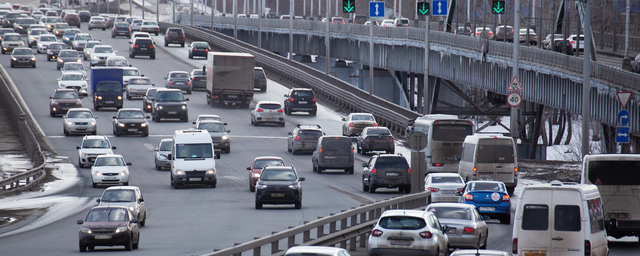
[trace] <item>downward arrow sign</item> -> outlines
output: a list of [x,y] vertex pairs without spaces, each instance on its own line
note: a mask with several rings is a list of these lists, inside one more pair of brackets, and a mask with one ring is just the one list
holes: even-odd
[[500,14],[503,10],[505,8],[501,8],[500,5],[500,1],[497,2],[497,7],[495,7],[493,8],[496,13]]

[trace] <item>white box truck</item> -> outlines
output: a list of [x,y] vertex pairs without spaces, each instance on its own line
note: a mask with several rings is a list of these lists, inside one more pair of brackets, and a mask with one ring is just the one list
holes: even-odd
[[209,52],[208,61],[206,68],[207,79],[206,90],[207,103],[213,107],[226,105],[235,106],[239,106],[243,108],[248,108],[253,99],[254,89],[254,77],[255,59],[253,55],[246,53]]

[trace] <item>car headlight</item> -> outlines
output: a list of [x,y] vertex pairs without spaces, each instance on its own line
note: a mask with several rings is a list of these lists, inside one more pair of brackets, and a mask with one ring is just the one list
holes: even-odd
[[177,170],[175,174],[178,175],[184,175],[185,174],[183,170]]
[[38,47],[41,48],[44,46],[42,44],[38,44]]
[[183,110],[187,109],[187,107],[188,106],[184,105],[182,107]]
[[127,171],[122,171],[120,174],[120,176],[124,176],[128,175]]
[[94,122],[93,120],[90,124],[90,125],[95,126],[96,124],[95,120]]
[[256,188],[259,189],[263,189],[267,188],[267,185],[261,184],[256,185]]
[[37,60],[36,59],[35,55],[34,57],[31,57],[32,62],[33,61]]
[[162,160],[166,160],[167,158],[167,156],[162,154],[159,154],[158,159]]
[[[97,172],[96,171],[95,176],[99,177],[103,175],[99,172]],[[83,155],[84,155],[84,154],[83,153]]]
[[94,55],[94,56],[91,57],[94,59],[99,59],[99,57],[98,57]]
[[132,212],[135,210],[134,207],[129,207],[128,209]]
[[163,106],[157,106],[158,111],[159,110],[162,110],[163,108]]
[[81,228],[80,232],[89,234],[93,234],[92,233],[91,229],[87,228]]
[[62,59],[58,59],[58,62],[62,63],[64,61]]
[[64,40],[68,40],[67,41],[71,39],[69,37],[65,37]]
[[73,125],[73,122],[69,122],[71,121],[67,122],[67,125],[70,125],[68,126]]
[[122,100],[123,99],[122,96],[118,96],[117,98],[118,100]]
[[215,170],[214,169],[211,169],[207,170],[206,174],[211,174],[209,175],[215,174]]
[[78,42],[73,42],[74,45],[78,45]]
[[298,189],[299,185],[295,184],[291,185],[289,185],[289,188],[292,189]]
[[97,96],[98,101],[99,100],[102,100],[103,99],[102,96]]
[[119,121],[118,126],[121,127],[125,127],[125,124],[124,123],[120,123]]
[[115,232],[118,233],[126,232],[128,229],[127,227],[118,227]]
[[147,123],[143,123],[142,122],[141,127],[146,127],[147,125]]
[[23,27],[21,26],[17,26],[18,29],[23,29]]
[[229,137],[226,135],[224,135],[220,138],[223,140],[228,140]]
[[77,62],[81,63],[82,61],[82,59],[77,59]]
[[16,61],[17,61],[17,58],[13,57],[11,57],[11,60]]
[[35,40],[35,37],[30,37],[30,40]]
[[256,178],[259,178],[260,177],[260,173],[253,173],[252,176]]

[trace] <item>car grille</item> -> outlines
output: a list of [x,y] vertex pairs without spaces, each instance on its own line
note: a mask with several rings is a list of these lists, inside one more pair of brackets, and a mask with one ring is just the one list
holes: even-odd
[[65,88],[69,88],[73,89],[78,90],[82,87],[79,86],[65,86]]
[[78,43],[78,46],[81,46],[83,47],[87,44],[85,43]]
[[91,229],[92,233],[96,234],[100,234],[111,233],[115,232],[116,229],[114,228],[93,228]]
[[168,111],[178,111],[182,110],[182,107],[180,106],[163,106],[163,110]]
[[101,173],[105,176],[115,176],[119,175],[119,173]]
[[8,46],[11,46],[9,47],[14,46],[19,46],[19,44],[8,44]]
[[18,61],[28,61],[31,59],[27,57],[28,58],[17,58]]
[[60,103],[59,105],[62,107],[73,107],[77,104],[73,103]]
[[75,125],[86,125],[89,123],[87,122],[75,122]]
[[186,171],[185,173],[187,178],[200,178],[204,176],[205,172],[206,171]]
[[126,127],[140,127],[140,124],[131,123],[133,124],[128,124],[124,126]]
[[108,58],[106,57],[99,57],[100,60],[105,60]]

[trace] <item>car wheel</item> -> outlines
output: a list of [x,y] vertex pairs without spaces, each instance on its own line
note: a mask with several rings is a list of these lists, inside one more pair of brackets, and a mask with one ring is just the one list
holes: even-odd
[[511,215],[510,213],[508,214],[507,215],[500,218],[500,222],[501,224],[505,224],[509,225],[510,223]]
[[181,47],[184,47],[186,45],[183,43],[181,43]]
[[515,188],[516,187],[507,187],[507,192],[510,196],[514,196],[513,195]]
[[189,59],[193,59],[193,57],[190,53],[188,56]]
[[155,166],[156,170],[161,170],[161,166],[158,165],[156,161]]
[[294,149],[291,149],[291,151],[292,155],[296,155],[297,153],[298,152]]
[[[480,248],[481,249],[486,249],[487,247],[487,243],[488,239],[487,241],[488,234],[488,230],[487,228],[487,232],[484,237],[485,238],[484,243]],[[479,242],[478,243],[479,245]]]
[[249,184],[249,188],[250,192],[255,192],[255,187],[251,186],[251,184]]
[[91,31],[92,29],[92,27],[89,27],[88,30]]
[[36,64],[34,63],[35,64],[31,67],[36,68]]
[[367,183],[364,182],[364,178],[363,176],[362,183],[362,188],[363,192],[368,192],[369,190],[369,186],[365,184]]
[[127,100],[131,100],[131,98],[129,94],[128,95],[128,92],[126,96]]
[[47,60],[47,61],[51,61],[51,59],[48,55]]
[[322,167],[318,165],[316,168],[317,168],[317,173],[319,174],[323,173],[321,172],[324,171],[324,167],[323,169]]
[[187,92],[188,95],[192,94],[192,92],[193,91],[189,90]]
[[301,209],[302,203],[303,202],[299,201],[294,204],[295,209]]
[[104,31],[106,31],[106,28],[101,29]]
[[[138,238],[135,244],[134,242],[132,245],[132,249],[138,249],[139,247],[139,239],[140,233],[138,233]],[[142,223],[141,226],[143,226]]]
[[110,37],[115,38],[115,35],[111,34],[113,35]]
[[262,209],[263,204],[261,203],[256,201],[255,204],[255,209]]
[[92,186],[93,188],[97,188],[97,183],[92,182]]
[[157,36],[160,34],[157,32],[154,34]]
[[149,135],[149,133],[147,132],[145,133],[143,133],[143,137],[148,137]]
[[69,134],[67,130],[65,129],[63,129],[63,133],[65,136],[69,136]]
[[127,240],[125,245],[123,246],[125,246],[125,250],[127,251],[131,251],[132,250],[133,242],[132,244],[133,236],[131,233],[130,236]]
[[371,184],[370,183],[368,192],[372,194],[375,193],[376,187],[375,185]]
[[400,191],[405,193],[406,194],[407,194],[411,193],[411,186],[409,185],[405,186],[404,185],[403,190],[401,187]]
[[156,113],[154,116],[153,114],[153,120],[156,122],[160,122],[160,118],[161,119]]
[[283,121],[280,125],[281,127],[285,127],[286,123],[284,122]]
[[124,182],[123,184],[124,186],[128,186],[129,184],[129,182]]
[[155,59],[156,58],[155,54],[154,54],[150,56],[151,59]]
[[168,47],[168,43],[166,41],[164,44],[165,47]]
[[93,245],[89,245],[87,246],[89,251],[93,251],[95,248],[95,246]]
[[86,252],[87,248],[87,247],[84,243],[80,242],[79,243],[79,251],[82,252]]
[[354,168],[352,167],[345,169],[345,173],[346,172],[349,174],[354,174]]
[[174,189],[179,189],[179,185],[175,182],[173,183]]

